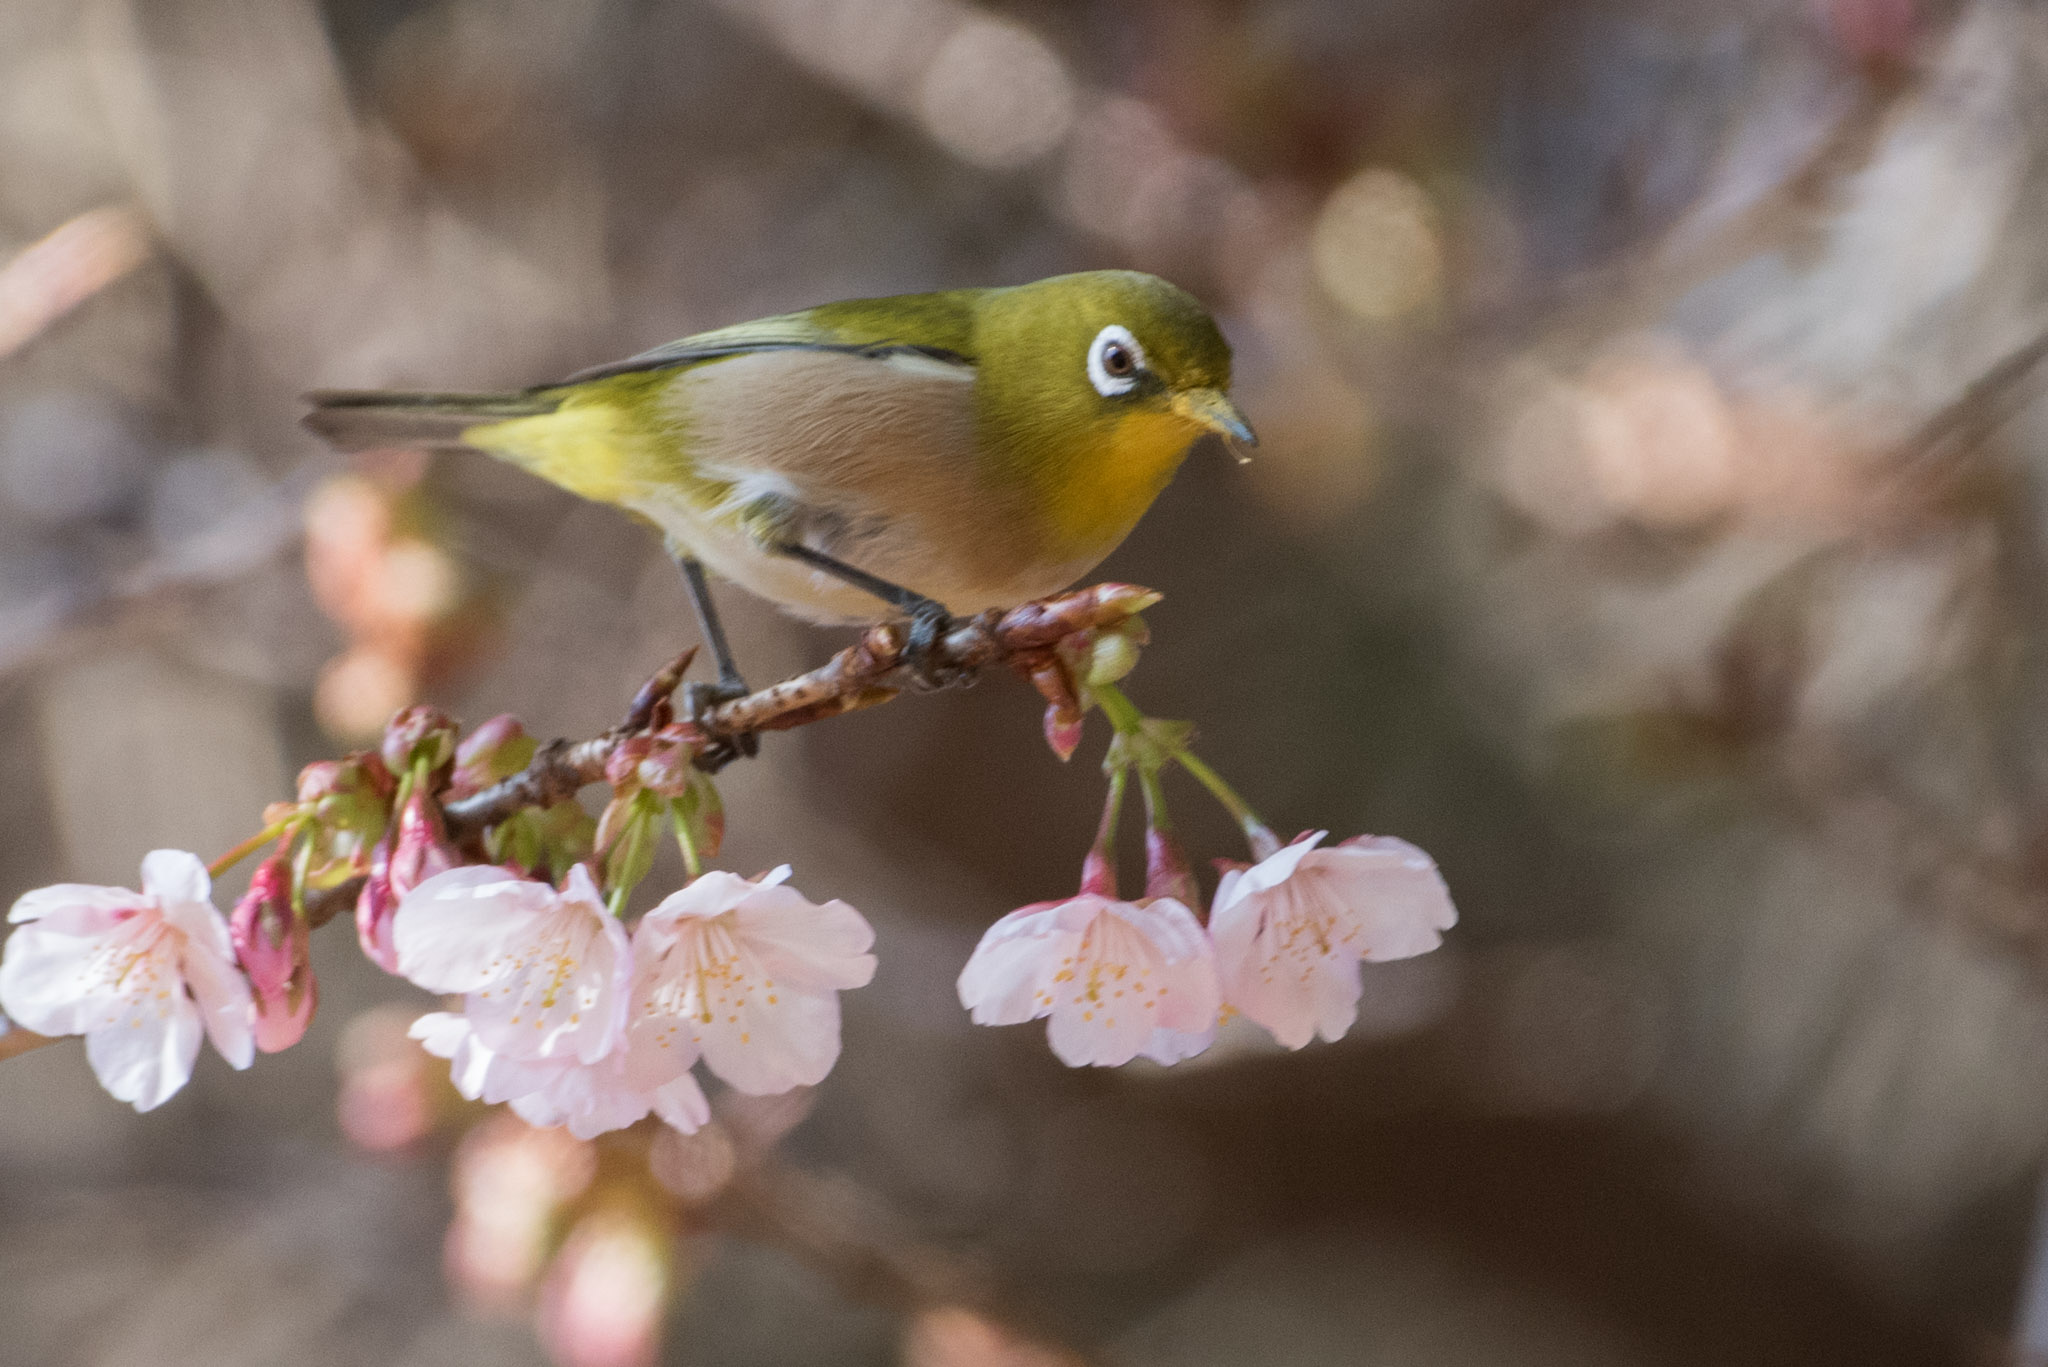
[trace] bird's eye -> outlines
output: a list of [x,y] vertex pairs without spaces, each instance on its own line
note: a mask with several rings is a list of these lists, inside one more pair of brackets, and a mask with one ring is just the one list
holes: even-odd
[[1145,366],[1144,352],[1128,329],[1112,323],[1102,329],[1091,344],[1087,360],[1088,375],[1096,390],[1106,398],[1129,393],[1136,386],[1138,374]]

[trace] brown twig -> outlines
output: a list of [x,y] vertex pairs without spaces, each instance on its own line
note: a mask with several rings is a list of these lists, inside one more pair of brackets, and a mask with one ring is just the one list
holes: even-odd
[[[790,729],[884,702],[918,686],[905,658],[906,639],[899,625],[883,624],[868,629],[859,640],[820,667],[709,710],[696,724],[712,738],[723,739],[758,731]],[[1061,640],[1081,632],[1116,626],[1159,601],[1160,594],[1131,585],[1107,583],[971,618],[936,642],[925,665],[942,671],[969,674],[1002,663],[1029,674]],[[561,802],[603,776],[607,760],[622,739],[664,726],[671,716],[668,700],[694,654],[688,651],[643,685],[624,724],[602,736],[577,743],[559,739],[544,746],[522,772],[475,794],[448,802],[443,810],[451,836],[462,840],[526,808]]]

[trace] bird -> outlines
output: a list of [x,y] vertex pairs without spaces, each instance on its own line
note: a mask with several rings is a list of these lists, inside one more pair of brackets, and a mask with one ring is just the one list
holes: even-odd
[[305,425],[342,451],[395,447],[488,453],[592,501],[617,506],[657,529],[682,570],[720,677],[692,706],[746,692],[711,600],[705,570],[816,624],[862,625],[900,615],[909,618],[906,659],[921,662],[955,617],[1047,597],[1073,584],[1123,542],[1203,435],[1218,434],[1235,447],[1256,445],[1256,435],[1229,396],[1232,351],[1209,313],[1191,294],[1152,274],[1098,269],[1015,285],[847,300],[707,331],[531,389],[501,393],[314,391]]

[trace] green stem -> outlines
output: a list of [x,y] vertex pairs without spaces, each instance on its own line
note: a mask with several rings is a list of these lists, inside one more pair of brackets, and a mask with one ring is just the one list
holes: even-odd
[[632,887],[621,884],[613,887],[607,899],[607,906],[612,917],[616,920],[622,919]]
[[675,805],[671,802],[671,815],[673,827],[685,862],[689,879],[694,881],[703,874],[702,858],[696,842],[690,833],[689,824]]
[[1216,771],[1186,747],[1177,748],[1174,758],[1237,820],[1244,833],[1256,859],[1263,859],[1278,851],[1283,844],[1247,803]]
[[[1166,746],[1169,756],[1198,781],[1237,822],[1244,833],[1255,858],[1262,859],[1277,851],[1283,843],[1246,802],[1214,769],[1175,739],[1169,727],[1148,731],[1136,706],[1114,685],[1106,684],[1090,688],[1106,716],[1121,735],[1144,736],[1153,744]],[[1154,799],[1151,789],[1147,789],[1148,804]],[[1145,769],[1141,763],[1141,781]],[[1163,817],[1163,804],[1158,808]]]
[[276,839],[291,827],[296,817],[285,819],[266,827],[220,856],[208,865],[209,876],[217,878],[265,844]]
[[1140,784],[1149,826],[1162,833],[1169,833],[1172,829],[1158,766],[1138,764]]
[[1114,899],[1117,895],[1115,840],[1127,785],[1128,763],[1119,763],[1108,767],[1109,783],[1105,806],[1095,842],[1084,859],[1080,891]]
[[1135,736],[1144,733],[1144,718],[1134,704],[1112,682],[1089,686],[1089,690],[1115,729],[1122,734]]
[[1108,792],[1094,847],[1096,851],[1112,857],[1119,821],[1127,787],[1128,765],[1118,765],[1110,771]]

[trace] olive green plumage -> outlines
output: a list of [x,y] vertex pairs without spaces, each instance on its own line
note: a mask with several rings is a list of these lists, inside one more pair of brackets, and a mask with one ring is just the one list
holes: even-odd
[[1231,353],[1211,318],[1191,296],[1155,276],[1105,270],[1021,285],[847,301],[707,332],[527,392],[498,395],[318,393],[307,424],[344,449],[397,445],[477,449],[510,461],[585,497],[622,507],[659,526],[675,550],[801,615],[820,621],[874,621],[885,609],[858,591],[778,551],[801,544],[964,612],[1011,604],[1065,588],[1117,546],[1170,478],[1194,440],[1208,430],[1253,439],[1227,398]]

